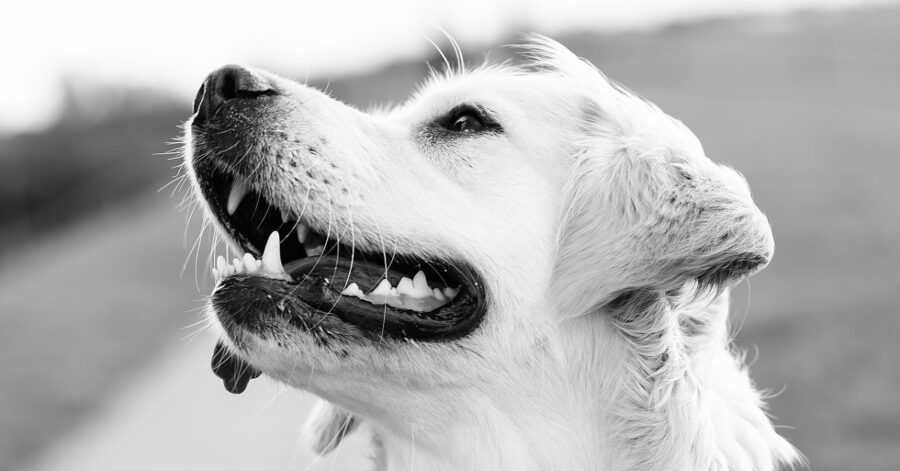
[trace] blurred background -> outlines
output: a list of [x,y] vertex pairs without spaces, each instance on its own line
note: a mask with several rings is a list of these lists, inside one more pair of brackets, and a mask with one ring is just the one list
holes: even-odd
[[204,5],[166,0],[145,3],[90,1],[6,3],[0,23],[0,347],[0,470],[197,469],[357,469],[365,456],[366,441],[358,433],[334,455],[315,461],[297,437],[312,397],[263,380],[253,382],[245,395],[230,396],[208,369],[213,339],[197,326],[204,296],[210,292],[209,244],[200,237],[200,217],[178,209],[184,193],[169,186],[179,162],[175,144],[196,90],[208,71],[230,61],[250,64],[326,88],[333,96],[359,107],[401,101],[427,74],[427,64],[442,64],[429,39],[449,51],[442,27],[460,42],[470,64],[483,60],[485,51],[502,60],[519,33],[535,31],[550,35],[691,127],[712,159],[731,164],[745,174],[776,235],[777,255],[769,268],[736,289],[732,315],[738,344],[750,351],[752,377],[770,392],[773,419],[818,470],[897,470],[900,459],[900,355],[897,269],[900,259],[900,3],[853,0],[789,0],[592,2],[434,1],[247,3],[224,1]]

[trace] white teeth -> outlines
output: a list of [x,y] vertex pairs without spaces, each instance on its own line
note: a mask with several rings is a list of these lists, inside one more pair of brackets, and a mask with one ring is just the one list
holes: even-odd
[[213,270],[214,279],[218,282],[222,278],[233,275],[236,271],[235,267],[234,267],[227,262],[223,256],[218,256],[216,260],[216,266]]
[[309,229],[304,223],[299,223],[296,229],[298,241],[302,244],[305,240],[307,236]]
[[387,279],[383,279],[377,286],[370,294],[374,295],[378,295],[385,296],[389,295],[392,288],[391,283]]
[[411,279],[407,277],[402,277],[395,288],[388,279],[382,279],[377,286],[367,294],[361,290],[357,283],[352,283],[342,291],[342,295],[356,297],[375,305],[387,305],[397,308],[425,312],[434,310],[448,303],[453,297],[457,295],[460,289],[445,288],[444,290],[428,287],[426,275],[421,270]]
[[412,280],[404,276],[398,283],[396,289],[399,294],[405,294],[411,296],[415,295],[415,291]]
[[363,292],[359,287],[357,283],[352,283],[343,290],[341,294],[351,296],[362,298],[366,295]]
[[417,298],[424,298],[432,295],[431,289],[428,285],[426,276],[423,271],[419,270],[412,280],[413,287],[413,291],[410,295]]
[[261,263],[264,270],[269,273],[275,275],[281,275],[285,273],[281,262],[280,253],[280,239],[278,231],[274,231],[268,239],[262,257]]
[[[402,277],[395,288],[389,279],[383,278],[367,295],[356,282],[348,284],[341,292],[342,295],[355,297],[376,305],[388,305],[396,308],[424,312],[432,311],[448,303],[459,294],[461,287],[430,288],[426,274],[420,270],[412,278]],[[223,256],[218,256],[211,271],[216,284],[228,277],[237,274],[255,275],[288,280],[293,280],[284,270],[280,256],[280,235],[276,230],[268,238],[260,261],[248,252],[228,263]],[[307,228],[303,226],[299,233],[306,233]],[[325,278],[326,285],[331,283]]]
[[303,244],[307,257],[316,257],[321,255],[324,251],[325,245],[321,238],[311,233],[309,226],[301,222],[296,225],[297,238],[300,243]]
[[409,296],[413,298],[424,298],[432,296],[432,289],[428,286],[426,276],[423,271],[419,271],[412,280],[406,277],[401,278],[396,289],[398,293]]
[[223,256],[218,256],[212,270],[213,278],[217,284],[225,278],[237,274],[260,274],[269,277],[291,281],[292,279],[284,270],[280,258],[280,239],[277,231],[271,234],[268,240],[261,260],[257,260],[252,254],[246,252],[241,258],[236,258],[229,264]]
[[254,273],[258,271],[259,267],[259,263],[250,253],[245,253],[243,257],[243,263],[245,270],[249,273]]
[[290,213],[289,211],[284,209],[280,209],[280,215],[282,219],[282,221],[287,221],[291,220]]
[[228,199],[227,206],[228,215],[233,215],[241,201],[248,191],[248,187],[245,181],[236,176],[232,185]]

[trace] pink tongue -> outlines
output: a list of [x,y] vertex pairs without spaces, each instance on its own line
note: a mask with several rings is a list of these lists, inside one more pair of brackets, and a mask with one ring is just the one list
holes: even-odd
[[222,342],[217,342],[213,354],[211,364],[214,373],[223,380],[226,390],[234,394],[240,394],[245,390],[250,380],[259,377],[262,372],[230,352]]

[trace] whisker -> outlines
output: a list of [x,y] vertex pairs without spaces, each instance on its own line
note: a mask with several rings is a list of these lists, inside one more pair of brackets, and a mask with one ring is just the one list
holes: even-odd
[[430,43],[432,47],[436,50],[442,59],[446,68],[444,72],[452,75],[452,66],[450,62],[440,47],[428,36],[423,34],[423,38]]

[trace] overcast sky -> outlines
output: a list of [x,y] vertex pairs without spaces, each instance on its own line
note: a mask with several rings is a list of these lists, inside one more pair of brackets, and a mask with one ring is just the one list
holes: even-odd
[[431,47],[425,37],[441,41],[440,26],[471,48],[504,38],[511,32],[536,31],[551,34],[574,29],[607,31],[651,27],[677,20],[748,13],[779,12],[808,7],[837,8],[859,4],[891,3],[887,0],[642,0],[621,1],[559,0],[550,1],[422,0],[298,0],[280,3],[267,0],[222,0],[206,3],[177,0],[156,0],[143,4],[125,1],[89,0],[51,2],[38,0],[19,1],[5,0],[0,27],[0,133],[37,129],[52,121],[60,109],[60,77],[66,75],[102,82],[158,86],[188,100],[208,71],[227,62],[240,62],[272,67],[294,75],[327,76],[349,71],[363,71],[398,58],[421,57]]

